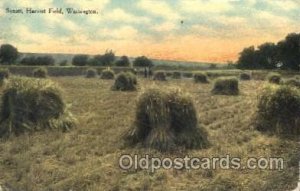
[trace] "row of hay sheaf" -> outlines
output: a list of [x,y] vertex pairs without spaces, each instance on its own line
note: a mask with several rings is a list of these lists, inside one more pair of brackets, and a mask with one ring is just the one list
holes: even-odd
[[0,135],[3,136],[13,134],[17,135],[26,131],[32,131],[44,129],[59,129],[66,131],[75,125],[76,120],[69,111],[66,103],[64,102],[61,90],[55,83],[47,79],[39,79],[23,77],[12,77],[9,81],[3,93],[2,100],[0,127]]

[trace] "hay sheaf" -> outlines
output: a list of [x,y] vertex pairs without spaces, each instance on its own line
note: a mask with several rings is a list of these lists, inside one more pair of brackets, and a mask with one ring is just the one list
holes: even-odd
[[128,91],[132,91],[136,90],[137,80],[136,76],[131,72],[121,72],[121,73],[117,75],[114,85],[112,86],[112,90]]
[[212,93],[218,95],[238,95],[239,93],[238,80],[236,78],[232,78],[229,77],[225,78],[219,78],[215,81],[214,86],[212,90]]
[[167,77],[166,79],[167,75],[165,71],[158,71],[154,73],[154,75],[153,80],[164,81],[168,80],[167,79]]
[[280,84],[281,82],[281,75],[278,73],[274,72],[270,72],[267,76],[267,79],[269,83]]
[[262,131],[266,131],[280,135],[289,134],[293,135],[294,134],[300,134],[300,94],[299,90],[293,87],[284,85],[280,86],[272,85],[267,85],[262,91],[259,97],[257,108],[256,121],[255,121],[257,129]]
[[133,144],[141,143],[145,147],[157,149],[161,151],[168,151],[176,149],[176,147],[191,148],[206,148],[209,144],[207,138],[207,133],[204,128],[199,127],[198,122],[197,113],[191,97],[178,90],[172,90],[164,91],[154,88],[152,88],[143,93],[138,99],[136,115],[134,126],[126,137],[128,141]]
[[85,77],[88,78],[93,78],[97,77],[98,74],[96,69],[90,68],[89,67],[86,71],[86,73]]
[[40,67],[41,68],[37,68],[33,70],[33,77],[38,78],[47,78],[48,74],[48,72],[46,68]]
[[114,71],[108,68],[108,69],[103,70],[100,77],[102,79],[114,79],[115,78],[115,74]]
[[194,82],[197,83],[209,83],[207,74],[202,72],[197,72],[195,73],[194,74]]
[[0,136],[4,136],[12,134],[16,134],[17,135],[26,131],[33,131],[45,129],[61,129],[64,131],[69,129],[75,125],[76,120],[68,110],[66,105],[63,100],[60,88],[52,81],[45,79],[37,79],[21,77],[15,77],[10,80],[2,96],[2,101],[0,127]]
[[251,80],[251,75],[248,73],[241,73],[240,76],[240,80]]

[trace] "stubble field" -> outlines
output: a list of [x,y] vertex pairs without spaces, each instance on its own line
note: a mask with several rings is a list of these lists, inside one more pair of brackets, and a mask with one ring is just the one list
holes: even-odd
[[[291,190],[296,187],[299,156],[299,145],[295,137],[283,138],[268,135],[255,130],[252,124],[257,102],[257,97],[261,89],[266,82],[253,80],[240,82],[240,95],[236,96],[211,95],[212,83],[206,84],[196,84],[191,79],[171,80],[164,82],[158,82],[138,77],[138,91],[128,92],[110,91],[114,80],[87,79],[80,77],[56,77],[51,79],[59,84],[64,91],[64,97],[72,112],[78,120],[77,127],[68,132],[52,131],[44,131],[12,137],[7,140],[0,140],[0,184],[6,184],[21,190],[112,190],[199,190],[210,191],[245,190],[250,191]],[[133,124],[137,99],[140,93],[152,86],[157,86],[163,89],[167,87],[178,87],[192,96],[198,113],[200,126],[204,127],[208,132],[208,138],[211,144],[208,149],[180,150],[164,153],[139,147],[130,147],[125,144],[123,136]],[[248,169],[214,170],[190,170],[160,169],[153,173],[143,169],[126,171],[119,169],[119,159],[122,154],[141,155],[149,154],[156,157],[183,157],[187,155],[194,157],[220,157],[228,155],[241,158],[243,162],[249,157],[284,157],[284,167],[283,171],[271,170]]]

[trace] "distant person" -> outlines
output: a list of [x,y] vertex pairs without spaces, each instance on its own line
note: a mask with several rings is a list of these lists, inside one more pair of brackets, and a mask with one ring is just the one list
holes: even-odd
[[152,69],[150,68],[148,69],[149,73],[149,77],[151,77],[153,74]]
[[148,76],[148,72],[146,67],[144,70],[144,77],[147,78]]

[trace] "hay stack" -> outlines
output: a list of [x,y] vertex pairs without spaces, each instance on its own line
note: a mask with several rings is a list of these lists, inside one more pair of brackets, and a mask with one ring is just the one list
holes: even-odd
[[269,83],[280,84],[281,80],[281,75],[279,73],[271,72],[267,75],[267,79]]
[[86,78],[93,78],[97,77],[97,70],[92,68],[88,68],[86,71]]
[[121,73],[117,75],[115,82],[112,88],[112,90],[128,91],[132,91],[136,90],[137,80],[135,75],[131,72],[121,72]]
[[56,84],[49,80],[43,79],[37,79],[21,77],[17,77],[11,79],[2,97],[2,104],[0,116],[1,119],[0,124],[0,136],[15,134],[17,135],[26,131],[33,131],[43,129],[61,129],[64,131],[69,129],[74,126],[75,119],[72,116],[67,110],[66,105],[63,100],[60,88]]
[[263,90],[259,98],[258,107],[257,105],[256,123],[257,129],[263,131],[267,131],[272,132],[279,135],[286,134],[300,134],[300,92],[295,88],[290,86],[282,85],[284,86],[267,85]]
[[158,71],[154,73],[154,75],[153,80],[164,81],[168,80],[166,78],[166,72],[164,71]]
[[215,81],[214,86],[212,90],[212,93],[218,95],[237,95],[239,94],[238,81],[236,78],[219,78]]
[[103,70],[100,77],[102,79],[114,79],[115,78],[115,74],[114,71],[109,68],[104,70]]
[[202,72],[196,72],[198,73],[194,73],[194,82],[197,83],[209,83],[208,78],[206,74]]
[[181,92],[180,90],[164,91],[157,89],[149,89],[140,96],[137,106],[136,116],[134,128],[130,130],[129,134],[126,138],[133,144],[142,143],[145,147],[157,149],[161,151],[167,151],[176,149],[176,147],[193,148],[204,148],[208,146],[207,134],[204,128],[199,128],[198,123],[197,113],[192,100],[189,96]]
[[251,80],[251,75],[248,73],[241,73],[240,76],[240,80]]
[[291,78],[284,81],[285,86],[286,85],[295,87],[300,88],[300,80],[295,78]]
[[182,76],[181,72],[177,71],[174,71],[172,75],[172,78],[175,79],[181,79],[182,77]]
[[38,78],[47,78],[48,74],[48,73],[46,68],[40,67],[41,68],[37,68],[33,70],[33,77]]
[[0,85],[1,87],[5,85],[3,84],[6,84],[10,74],[8,69],[0,69]]

